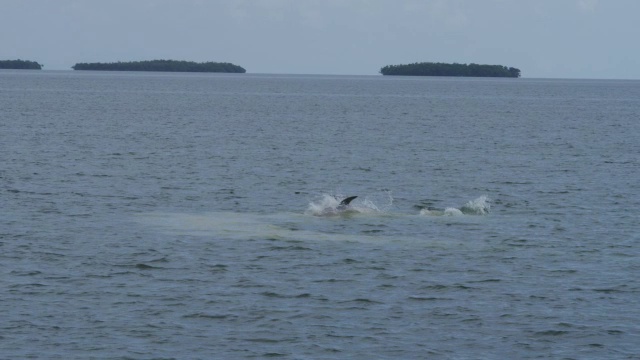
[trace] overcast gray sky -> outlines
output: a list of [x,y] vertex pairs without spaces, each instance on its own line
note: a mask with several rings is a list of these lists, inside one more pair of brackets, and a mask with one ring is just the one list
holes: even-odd
[[47,70],[68,69],[77,62],[103,62],[164,59],[231,62],[244,67],[251,73],[339,74],[376,74],[383,65],[430,61],[508,65],[521,69],[523,77],[640,79],[640,0],[99,0],[0,0],[0,60],[21,58],[41,62]]

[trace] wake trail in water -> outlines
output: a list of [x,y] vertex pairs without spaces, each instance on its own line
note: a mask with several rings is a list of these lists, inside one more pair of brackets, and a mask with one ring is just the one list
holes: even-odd
[[[279,212],[269,214],[224,212],[213,212],[196,214],[159,212],[140,214],[137,218],[140,222],[151,226],[161,232],[174,235],[202,236],[234,240],[268,239],[277,240],[315,241],[320,240],[357,242],[404,241],[423,241],[424,222],[421,218],[436,216],[464,216],[475,217],[488,214],[490,208],[488,196],[482,196],[468,202],[459,208],[450,207],[443,210],[423,209],[417,214],[392,212],[393,199],[390,194],[383,194],[388,197],[385,201],[380,195],[350,200],[341,195],[325,194],[310,202],[305,213]],[[380,227],[379,231],[371,233],[371,226]],[[340,221],[325,221],[330,218]],[[345,223],[349,225],[345,228],[341,228]],[[431,244],[436,244],[435,240],[430,240]]]

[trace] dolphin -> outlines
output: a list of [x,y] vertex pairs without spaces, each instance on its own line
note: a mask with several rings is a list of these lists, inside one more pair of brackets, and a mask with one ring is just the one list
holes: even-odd
[[352,196],[341,199],[341,198],[331,195],[327,195],[325,194],[321,200],[317,202],[311,202],[306,212],[306,214],[317,216],[336,216],[357,213],[361,212],[361,208],[357,206],[351,205],[351,202],[359,196]]
[[[357,212],[359,211],[353,207],[349,204],[358,196],[350,196],[340,201],[338,205],[333,205],[336,203],[332,201],[332,204],[328,204],[325,202],[317,204],[312,203],[310,209],[309,213],[318,216],[335,216]],[[334,197],[335,201],[339,199]]]
[[344,211],[348,209],[349,207],[350,202],[359,196],[351,196],[342,200],[338,206],[336,208],[337,211]]

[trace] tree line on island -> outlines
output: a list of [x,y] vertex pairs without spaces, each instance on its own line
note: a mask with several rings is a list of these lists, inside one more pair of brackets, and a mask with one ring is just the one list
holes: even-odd
[[383,75],[429,76],[479,77],[507,77],[516,78],[520,77],[520,69],[498,65],[463,64],[455,63],[451,64],[447,63],[422,62],[402,65],[388,65],[381,68],[379,72]]
[[39,62],[33,61],[23,60],[17,59],[19,60],[0,60],[0,69],[30,69],[41,70],[44,65],[37,63]]
[[[422,62],[417,63],[398,65],[388,65],[381,68],[379,72],[383,75],[427,76],[482,77],[504,77],[517,78],[521,76],[520,69],[498,65],[490,65],[446,63]],[[245,73],[246,71],[243,67],[227,62],[201,62],[166,60],[151,60],[149,61],[140,61],[105,63],[76,63],[71,69],[76,70],[121,71],[146,71],[169,72],[210,72],[233,73]],[[43,65],[35,61],[19,60],[0,60],[0,69],[42,69]]]
[[111,71],[148,71],[171,72],[213,72],[236,73],[245,73],[246,71],[243,67],[225,62],[204,62],[200,63],[188,61],[166,60],[152,60],[148,61],[119,62],[111,63],[77,63],[71,68],[74,70],[88,70]]

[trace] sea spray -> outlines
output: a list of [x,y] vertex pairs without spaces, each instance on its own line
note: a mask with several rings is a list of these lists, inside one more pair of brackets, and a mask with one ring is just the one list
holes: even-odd
[[461,210],[463,214],[474,215],[487,215],[490,211],[490,200],[486,194],[468,202],[462,206]]
[[473,215],[485,215],[489,214],[490,208],[490,200],[487,195],[483,195],[470,201],[463,205],[460,209],[453,207],[448,207],[443,210],[436,210],[424,208],[418,213],[422,216],[450,216]]
[[360,214],[383,213],[388,211],[393,204],[393,198],[388,190],[385,194],[387,198],[386,203],[377,199],[377,198],[373,200],[366,196],[363,200],[357,199],[350,203],[349,207],[345,210],[339,208],[341,200],[347,197],[347,196],[340,194],[333,195],[331,194],[323,194],[318,199],[310,201],[304,214],[318,216],[329,216],[355,214]]

